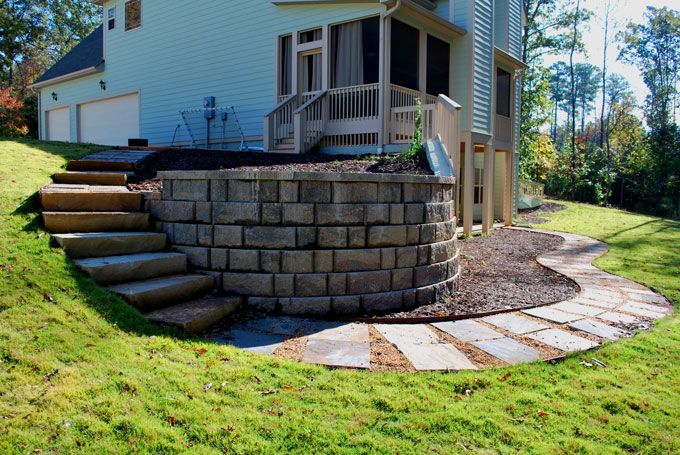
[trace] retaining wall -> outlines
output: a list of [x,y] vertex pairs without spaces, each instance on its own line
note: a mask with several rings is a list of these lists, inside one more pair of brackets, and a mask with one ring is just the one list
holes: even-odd
[[458,287],[459,267],[453,199],[454,178],[444,177],[380,174],[214,171],[174,171],[158,173],[163,180],[162,199],[148,201],[148,207],[159,228],[167,234],[175,250],[186,253],[193,267],[215,276],[222,291],[248,296],[248,305],[267,311],[309,315],[379,313],[429,304]]

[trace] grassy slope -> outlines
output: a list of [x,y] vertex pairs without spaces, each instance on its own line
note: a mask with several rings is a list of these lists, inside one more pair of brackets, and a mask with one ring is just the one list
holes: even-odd
[[[659,321],[654,331],[572,358],[556,365],[534,364],[489,371],[448,374],[405,374],[340,371],[259,356],[162,331],[146,324],[139,314],[74,271],[60,250],[52,249],[36,222],[34,192],[69,158],[84,152],[82,148],[0,141],[0,435],[0,453],[43,451],[100,453],[129,451],[174,453],[192,448],[200,453],[239,452],[365,452],[386,453],[487,451],[492,452],[620,452],[667,453],[679,451],[680,387],[680,333],[676,316]],[[569,210],[555,215],[552,227],[594,235],[611,243],[612,251],[600,265],[654,286],[678,303],[680,296],[678,273],[680,225],[612,210],[570,205]],[[610,366],[606,369],[590,368],[578,364],[594,355]],[[578,222],[585,215],[589,225]],[[275,388],[280,393],[262,394]]]

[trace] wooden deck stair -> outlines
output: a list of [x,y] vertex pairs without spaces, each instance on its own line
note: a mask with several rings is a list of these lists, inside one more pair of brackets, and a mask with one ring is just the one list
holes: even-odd
[[189,272],[187,256],[181,253],[165,251],[167,243],[166,234],[150,232],[150,215],[142,211],[141,194],[129,191],[125,186],[128,171],[133,168],[133,164],[125,161],[109,161],[105,154],[102,160],[71,161],[68,166],[69,171],[55,175],[54,182],[41,190],[40,197],[46,229],[52,233],[55,241],[74,261],[77,268],[91,276],[97,283],[120,295],[142,312],[152,312],[145,315],[152,322],[177,326],[189,331],[200,332],[232,313],[241,305],[241,298],[211,296],[214,286],[214,277]]

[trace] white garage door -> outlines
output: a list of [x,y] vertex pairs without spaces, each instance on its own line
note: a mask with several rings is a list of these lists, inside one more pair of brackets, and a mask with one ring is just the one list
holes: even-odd
[[70,111],[69,107],[62,108],[51,110],[46,112],[46,126],[47,140],[54,141],[62,141],[66,142],[70,141]]
[[139,94],[133,94],[79,105],[79,142],[91,143],[115,146],[119,145],[126,146],[129,138],[138,138],[140,134],[139,116]]

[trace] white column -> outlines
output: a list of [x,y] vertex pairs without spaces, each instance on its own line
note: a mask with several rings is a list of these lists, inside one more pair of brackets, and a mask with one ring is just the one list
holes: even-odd
[[472,143],[472,139],[469,134],[465,141],[463,180],[463,193],[462,197],[463,213],[463,229],[465,235],[472,235],[473,222],[474,190],[474,144]]
[[495,166],[495,150],[493,146],[487,143],[484,148],[483,192],[482,215],[482,232],[489,235],[493,232],[494,218],[494,188]]
[[514,194],[514,188],[513,173],[514,169],[513,164],[513,152],[509,151],[505,151],[505,170],[506,174],[505,177],[504,220],[505,226],[512,226],[513,222],[512,217],[512,209]]

